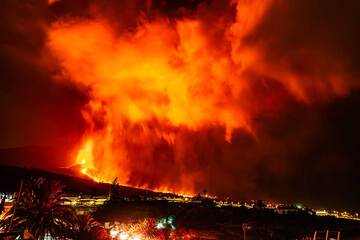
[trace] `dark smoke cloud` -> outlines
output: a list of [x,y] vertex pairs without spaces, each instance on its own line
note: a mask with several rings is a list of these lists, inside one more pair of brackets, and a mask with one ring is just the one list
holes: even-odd
[[[86,96],[75,87],[50,81],[54,72],[58,71],[52,60],[47,57],[43,49],[46,37],[46,29],[48,22],[48,6],[46,1],[3,1],[0,11],[0,66],[1,70],[0,93],[0,147],[5,148],[32,145],[48,145],[55,146],[62,150],[67,150],[78,138],[83,126],[80,111],[81,106],[86,102]],[[66,160],[64,159],[58,164],[65,164]]]
[[[287,170],[280,174],[274,174],[266,168],[271,168],[272,161],[264,161],[258,172],[257,185],[266,192],[270,189],[276,189],[272,194],[295,201],[302,198],[314,204],[329,202],[340,205],[343,203],[358,209],[358,205],[360,194],[356,187],[356,182],[360,181],[358,159],[359,159],[357,138],[359,134],[359,127],[357,123],[359,119],[359,90],[353,90],[345,96],[337,98],[332,98],[320,91],[314,91],[315,86],[326,83],[329,74],[339,71],[343,77],[346,84],[352,88],[358,89],[359,85],[360,48],[359,47],[360,33],[358,29],[360,17],[355,13],[360,10],[360,5],[358,1],[349,1],[342,3],[338,1],[275,1],[274,5],[255,32],[248,36],[249,44],[262,44],[268,60],[275,66],[290,67],[294,72],[307,76],[316,76],[303,79],[304,88],[313,101],[323,101],[315,105],[293,106],[291,115],[284,113],[275,121],[267,121],[264,126],[270,139],[263,144],[274,143],[281,144],[283,149],[278,154],[276,149],[271,151],[272,159],[276,158],[285,164]],[[270,181],[275,187],[268,186]],[[293,196],[287,193],[292,190]]]
[[289,68],[293,72],[303,77],[303,86],[309,97],[314,101],[327,99],[328,95],[321,91],[313,91],[321,85],[324,91],[332,89],[330,85],[327,81],[331,76],[331,74],[339,74],[346,79],[346,83],[350,88],[354,87],[359,88],[359,80],[360,48],[358,43],[360,40],[360,33],[358,29],[360,18],[357,13],[360,9],[360,3],[356,1],[347,1],[343,3],[335,0],[299,1],[292,0],[288,1],[275,1],[268,13],[256,30],[247,37],[248,44],[253,44],[262,45],[264,54],[268,62],[272,62],[273,68]]
[[[189,171],[195,174],[194,184],[198,190],[206,189],[211,193],[221,196],[232,196],[246,199],[259,198],[293,202],[303,202],[314,206],[359,209],[360,193],[357,185],[360,180],[359,166],[360,106],[359,76],[360,62],[360,33],[358,29],[360,22],[360,3],[356,0],[341,2],[334,0],[280,1],[275,2],[257,29],[247,37],[247,44],[261,45],[267,59],[275,68],[288,67],[299,74],[311,76],[303,86],[311,101],[303,102],[295,99],[279,81],[255,77],[251,87],[251,104],[256,137],[243,130],[235,130],[231,144],[223,138],[225,129],[219,125],[194,132],[187,129],[177,130],[175,144],[170,144],[162,139],[148,136],[155,143],[149,147],[130,140],[127,144],[132,160],[133,171],[129,182],[139,185],[145,184],[156,187],[161,181],[176,183],[176,172]],[[79,110],[87,103],[86,91],[75,86],[61,84],[54,80],[55,73],[61,70],[44,49],[47,28],[51,22],[66,18],[87,18],[104,17],[119,30],[132,30],[137,27],[139,16],[148,20],[164,14],[173,19],[189,16],[198,16],[209,26],[215,46],[224,47],[218,42],[221,26],[235,18],[235,10],[225,1],[152,1],[111,1],[106,4],[88,0],[74,1],[67,0],[59,1],[49,6],[46,1],[23,1],[5,0],[0,11],[0,60],[1,72],[0,105],[0,147],[17,147],[27,145],[50,145],[69,150],[79,139],[85,127]],[[338,97],[314,90],[314,85],[325,84],[330,71],[343,73],[350,90]],[[129,126],[128,131],[142,131],[135,126]],[[66,164],[65,160],[53,164],[59,166]],[[146,169],[138,162],[148,162]]]

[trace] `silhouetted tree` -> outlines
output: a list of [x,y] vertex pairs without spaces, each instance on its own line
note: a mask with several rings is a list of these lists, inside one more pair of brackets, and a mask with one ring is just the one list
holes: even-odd
[[67,229],[70,229],[75,219],[75,214],[72,209],[62,205],[63,201],[61,198],[64,194],[62,185],[56,181],[49,181],[44,178],[36,178],[26,182],[20,196],[19,200],[15,206],[6,214],[4,219],[1,223],[1,225],[8,228],[12,217],[13,219],[11,231],[29,231],[36,239],[43,238],[47,233],[54,237],[61,237]]
[[115,178],[112,183],[110,188],[109,197],[110,202],[117,201],[121,199],[120,189],[119,185],[117,181],[117,178]]
[[1,201],[0,206],[0,215],[2,213],[5,207],[5,198],[6,200],[5,196],[4,196]]
[[207,197],[207,190],[205,188],[203,191],[203,197]]
[[256,209],[262,209],[266,208],[266,205],[263,200],[257,200],[253,207]]

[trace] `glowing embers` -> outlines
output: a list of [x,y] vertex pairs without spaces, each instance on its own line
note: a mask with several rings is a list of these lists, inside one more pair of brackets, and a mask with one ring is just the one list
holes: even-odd
[[158,235],[157,231],[154,226],[155,222],[155,220],[151,219],[143,219],[145,220],[135,222],[133,223],[121,223],[115,222],[113,226],[110,229],[110,235],[112,239],[125,240],[153,240],[158,239]]
[[152,218],[147,218],[140,220],[133,221],[132,223],[121,223],[115,222],[110,228],[110,235],[112,239],[121,240],[149,240],[168,239],[172,240],[181,239],[187,240],[198,239],[200,238],[191,230],[185,230],[183,229],[177,230],[174,225],[174,218],[171,216],[156,220]]

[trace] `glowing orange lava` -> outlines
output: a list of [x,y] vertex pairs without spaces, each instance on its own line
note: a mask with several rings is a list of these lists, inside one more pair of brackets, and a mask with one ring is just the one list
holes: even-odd
[[[107,178],[107,176],[101,175],[101,171],[98,171],[94,166],[94,158],[93,154],[94,144],[92,139],[86,139],[83,144],[78,151],[76,157],[76,164],[80,166],[81,173],[87,176],[97,182],[111,183],[115,179]],[[147,190],[151,190],[156,192],[167,193],[175,193],[184,197],[192,197],[196,193],[182,190],[175,191],[166,187],[152,188],[147,187],[149,186],[144,185],[142,186],[135,186]],[[127,186],[133,186],[125,183],[121,184]]]
[[93,143],[92,139],[87,139],[84,144],[79,150],[76,156],[76,164],[78,164],[81,168],[81,173],[82,173],[93,179],[93,180],[97,182],[101,182],[102,180],[97,178],[95,174],[94,173],[95,170],[93,160],[94,162],[93,153]]

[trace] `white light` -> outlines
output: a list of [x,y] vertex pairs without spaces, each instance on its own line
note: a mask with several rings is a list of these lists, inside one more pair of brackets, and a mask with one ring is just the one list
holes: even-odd
[[141,240],[142,238],[143,237],[139,234],[138,234],[134,236],[130,239],[135,240]]
[[110,232],[111,237],[114,238],[118,235],[119,231],[115,229],[111,229]]
[[119,240],[128,240],[129,238],[129,234],[125,232],[121,232],[119,236]]

